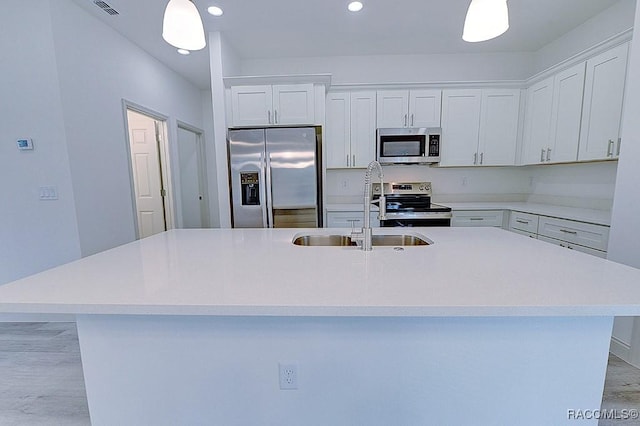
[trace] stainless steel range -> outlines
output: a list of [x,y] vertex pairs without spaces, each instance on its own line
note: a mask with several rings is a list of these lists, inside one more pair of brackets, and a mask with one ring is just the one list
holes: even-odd
[[[432,189],[431,182],[409,182],[407,183],[384,183],[384,194],[386,198],[386,219],[381,221],[381,227],[418,227],[441,226],[450,226],[452,213],[450,207],[440,205],[431,203],[431,199]],[[372,183],[373,199],[379,198],[381,192],[380,183]]]

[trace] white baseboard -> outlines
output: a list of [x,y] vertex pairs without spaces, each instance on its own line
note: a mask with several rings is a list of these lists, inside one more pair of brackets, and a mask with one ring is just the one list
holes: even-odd
[[28,313],[4,313],[0,315],[0,322],[76,322],[76,317],[72,314],[50,314]]
[[630,364],[631,350],[629,345],[614,337],[611,338],[610,352],[624,361]]

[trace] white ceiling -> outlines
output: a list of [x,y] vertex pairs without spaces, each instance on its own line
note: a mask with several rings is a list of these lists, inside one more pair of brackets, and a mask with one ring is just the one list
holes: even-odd
[[[221,31],[240,58],[393,54],[462,53],[485,52],[530,52],[535,51],[617,2],[619,0],[509,0],[510,29],[499,38],[481,43],[466,43],[460,39],[469,0],[361,0],[366,6],[357,15],[346,10],[347,0],[194,0],[204,20],[205,31]],[[73,0],[81,6],[202,89],[210,87],[208,48],[185,56],[180,55],[162,39],[161,34],[164,9],[168,0],[104,0],[120,14],[111,16],[93,4],[93,0]],[[213,17],[206,12],[207,6],[218,5],[224,9],[223,17]]]

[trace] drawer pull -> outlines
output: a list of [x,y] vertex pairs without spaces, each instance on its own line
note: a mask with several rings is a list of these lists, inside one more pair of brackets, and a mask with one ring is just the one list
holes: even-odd
[[572,231],[564,229],[560,229],[560,232],[566,233],[568,234],[577,235],[577,231]]
[[529,221],[518,219],[516,219],[517,224],[518,223],[525,224],[529,224]]
[[485,219],[483,218],[479,218],[473,217],[469,219],[472,221],[481,221]]

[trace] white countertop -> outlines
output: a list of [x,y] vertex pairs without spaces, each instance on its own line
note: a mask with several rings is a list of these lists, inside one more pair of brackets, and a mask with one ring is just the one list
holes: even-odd
[[[435,203],[451,207],[453,211],[468,210],[510,210],[579,221],[603,225],[610,226],[611,214],[610,210],[587,209],[546,204],[519,202],[437,202]],[[325,205],[328,212],[343,211],[363,211],[363,207],[362,203],[334,203]]]
[[[436,242],[429,246],[406,247],[402,252],[389,247],[375,247],[370,253],[349,247],[302,247],[291,244],[292,236],[303,231],[294,229],[262,230],[174,230],[103,252],[0,287],[0,313],[143,314],[316,316],[564,316],[587,315],[640,315],[640,270],[632,268],[494,228],[412,228]],[[346,229],[312,229],[307,233],[348,233]],[[374,233],[399,233],[397,228],[376,229]]]
[[603,225],[610,226],[611,214],[609,210],[588,209],[545,204],[521,202],[473,202],[455,203],[440,203],[452,208],[452,210],[510,210],[579,221]]

